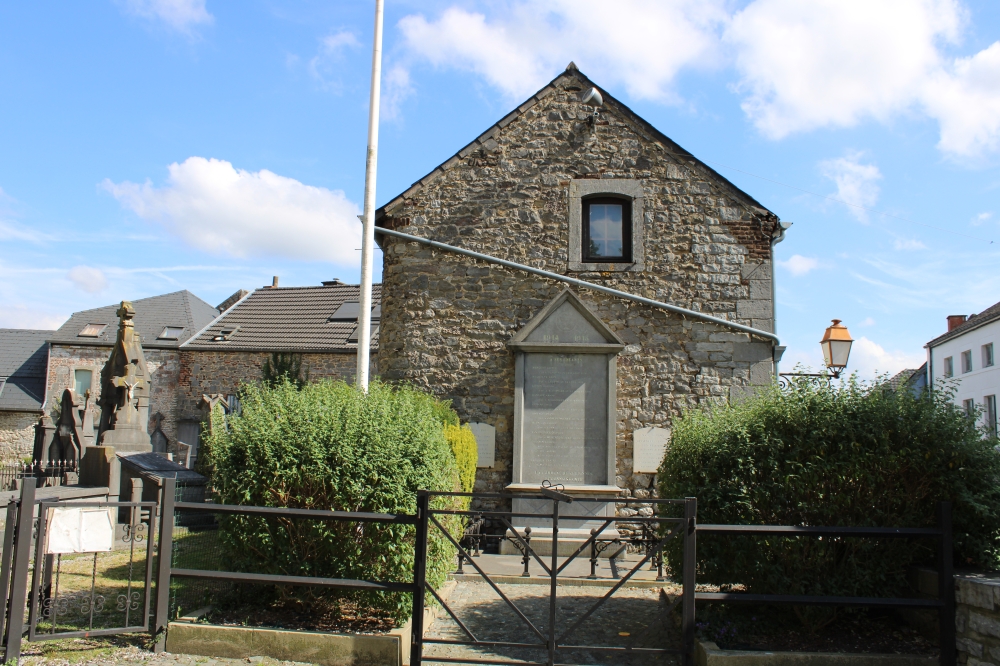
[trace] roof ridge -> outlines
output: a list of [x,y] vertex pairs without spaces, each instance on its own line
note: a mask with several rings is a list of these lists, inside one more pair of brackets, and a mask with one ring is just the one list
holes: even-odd
[[625,115],[627,119],[640,126],[642,130],[651,134],[654,141],[668,143],[666,147],[675,158],[688,158],[695,161],[699,167],[704,169],[754,206],[774,215],[771,211],[728,179],[681,146],[589,78],[571,61],[567,67],[543,87],[439,165],[435,167],[405,190],[388,201],[376,210],[376,222],[384,216],[388,208],[435,179],[467,156],[478,146],[482,145],[494,136],[497,131],[503,129],[554,91],[556,81],[565,76],[572,76],[601,91],[606,105],[610,103]]

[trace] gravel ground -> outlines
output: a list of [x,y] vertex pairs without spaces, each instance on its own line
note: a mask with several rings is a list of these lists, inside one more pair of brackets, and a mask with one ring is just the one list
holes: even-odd
[[253,657],[249,659],[233,659],[165,653],[155,654],[137,645],[125,645],[122,641],[92,640],[83,639],[79,640],[54,641],[49,643],[24,643],[20,666],[30,666],[44,663],[47,666],[77,666],[81,665],[110,666],[118,664],[146,664],[150,666],[245,666],[250,663],[265,666],[303,666],[295,662],[280,661],[265,657]]
[[[620,590],[582,624],[564,643],[583,646],[579,649],[559,651],[558,661],[565,663],[592,664],[676,664],[674,657],[617,653],[587,649],[587,646],[624,646],[658,648],[676,647],[679,643],[679,633],[669,619],[663,621],[660,616],[669,603],[660,588],[648,589],[626,588]],[[542,642],[486,582],[462,582],[450,596],[449,606],[479,640],[532,643]],[[435,657],[494,659],[531,662],[544,661],[546,654],[543,649],[426,645],[424,658],[431,663]],[[560,632],[565,631],[606,593],[608,588],[561,585],[559,589],[556,625]],[[548,587],[536,585],[500,585],[501,589],[544,635],[547,631],[549,610]],[[441,613],[426,634],[427,639],[470,640],[448,615]]]

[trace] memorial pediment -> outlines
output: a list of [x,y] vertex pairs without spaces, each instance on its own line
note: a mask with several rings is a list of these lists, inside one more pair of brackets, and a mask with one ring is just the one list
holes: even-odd
[[566,289],[535,316],[507,344],[512,349],[527,352],[573,353],[616,353],[624,348],[623,341],[570,290]]

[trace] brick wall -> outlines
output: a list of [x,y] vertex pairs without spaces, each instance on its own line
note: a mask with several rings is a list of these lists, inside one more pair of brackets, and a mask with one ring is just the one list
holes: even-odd
[[31,456],[33,451],[34,433],[34,426],[39,420],[41,413],[7,411],[0,411],[0,462],[8,462]]
[[[637,179],[643,187],[645,271],[573,274],[577,277],[768,330],[772,324],[770,239],[778,222],[707,169],[671,154],[677,148],[663,143],[624,110],[606,105],[596,126],[587,121],[590,112],[579,103],[579,79],[567,74],[556,81],[555,91],[493,133],[479,148],[453,159],[400,202],[390,203],[383,223],[402,231],[558,273],[569,274],[568,188],[573,178]],[[385,379],[410,381],[452,401],[463,421],[485,421],[496,427],[496,468],[478,472],[476,490],[497,491],[511,481],[514,378],[514,357],[505,342],[565,286],[561,283],[385,236],[379,370]],[[649,475],[632,475],[632,431],[640,426],[668,427],[680,410],[706,400],[739,397],[772,379],[771,346],[729,329],[583,289],[577,295],[628,344],[618,361],[618,486],[644,497],[653,480]]]
[[[92,371],[92,396],[94,405],[99,398],[101,386],[100,373],[111,353],[113,347],[76,346],[53,344],[50,348],[45,411],[51,415],[56,408],[65,388],[75,388],[74,370],[87,369]],[[151,377],[149,416],[159,412],[164,415],[162,429],[167,437],[173,441],[176,433],[175,405],[180,366],[180,354],[179,350],[144,349],[144,354]],[[100,414],[95,411],[95,427]]]
[[[178,377],[178,397],[175,413],[176,420],[199,420],[202,415],[200,404],[203,394],[235,394],[242,383],[260,380],[264,361],[270,357],[270,353],[229,351],[221,352],[184,350],[181,355]],[[344,353],[303,354],[302,359],[303,370],[308,369],[310,380],[329,379],[340,379],[350,382],[354,380],[357,360],[355,352]]]

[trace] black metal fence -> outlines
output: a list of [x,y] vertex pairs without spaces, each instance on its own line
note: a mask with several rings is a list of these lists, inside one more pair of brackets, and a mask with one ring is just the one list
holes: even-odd
[[[593,663],[578,656],[583,652],[603,654],[616,661],[678,656],[688,665],[694,657],[696,602],[853,606],[935,609],[939,615],[941,640],[940,664],[955,664],[954,603],[950,504],[941,503],[936,527],[910,528],[698,525],[696,499],[644,499],[571,496],[557,488],[540,488],[537,495],[517,495],[521,499],[542,502],[547,510],[531,512],[455,508],[460,497],[495,504],[512,500],[513,495],[417,492],[415,515],[334,511],[176,502],[175,479],[165,479],[158,502],[73,502],[73,507],[117,508],[130,517],[117,538],[124,546],[117,555],[122,573],[114,586],[98,579],[98,555],[54,556],[45,551],[48,509],[68,504],[35,498],[36,479],[27,476],[19,499],[8,504],[0,570],[0,596],[7,605],[0,617],[0,635],[5,636],[5,660],[18,657],[23,637],[32,640],[146,631],[158,636],[157,649],[162,649],[170,613],[171,581],[220,582],[404,593],[412,595],[411,663],[506,663],[512,659],[483,658],[483,650],[518,655],[518,663],[552,664]],[[933,539],[938,543],[939,599],[916,599],[756,594],[696,591],[697,544],[699,533],[705,537],[747,535],[813,538],[888,538]],[[266,574],[175,566],[172,556],[177,512],[413,526],[413,571],[402,580],[371,580]],[[471,626],[428,579],[428,546],[431,535],[457,549],[460,567],[467,563],[496,596],[501,608],[514,613],[526,640],[494,639]],[[668,572],[681,589],[635,636],[623,631],[623,641],[599,643],[577,637],[595,635],[588,627],[606,612],[612,600],[645,566],[663,580],[663,552],[669,541],[680,538],[682,569]],[[521,552],[525,575],[531,566],[549,580],[543,608],[537,604],[529,614],[478,560],[480,545],[488,539],[506,539]],[[615,580],[599,595],[573,613],[559,611],[566,598],[559,585],[578,585],[582,575],[566,576],[573,561],[590,559],[591,576],[601,549],[616,554],[631,543],[638,556],[626,564],[609,558]],[[598,522],[586,538],[575,537],[570,545],[559,535],[567,521],[585,520],[580,514],[568,515],[568,506],[610,502],[619,505],[639,504],[663,510],[646,515],[594,517],[585,511],[586,520]],[[462,632],[458,639],[427,635],[423,624],[425,605],[432,598]],[[673,644],[652,644],[671,633],[667,620],[680,607],[680,625]],[[608,535],[615,523],[641,527],[633,536]],[[487,519],[503,527],[502,533],[486,534],[482,528]],[[480,654],[434,654],[436,646]],[[74,585],[69,584],[71,560],[81,570]],[[469,528],[464,536],[452,524],[463,519]],[[532,536],[518,526],[528,522],[537,526]]]
[[69,460],[53,461],[13,462],[0,465],[0,490],[10,491],[19,489],[21,480],[25,478],[34,478],[38,487],[62,485],[66,479],[74,484],[78,471],[77,461]]

